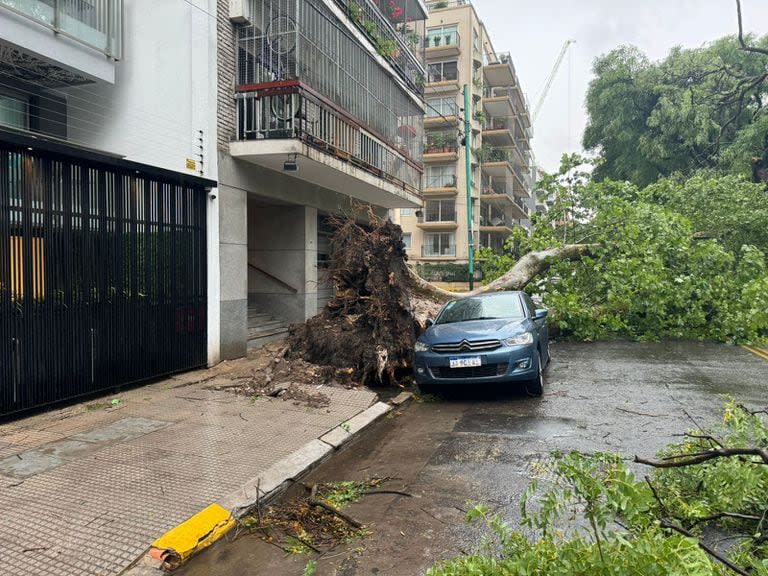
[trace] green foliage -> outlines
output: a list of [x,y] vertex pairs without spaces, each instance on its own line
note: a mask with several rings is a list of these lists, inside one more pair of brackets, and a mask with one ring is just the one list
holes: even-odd
[[[757,457],[716,459],[697,466],[682,468],[659,469],[655,476],[658,492],[670,514],[681,520],[688,529],[697,530],[702,519],[724,511],[760,517],[768,510],[768,467]],[[730,448],[768,447],[768,429],[760,415],[750,413],[731,399],[725,405],[722,425],[710,434],[722,444]],[[715,444],[709,439],[689,437],[684,442],[670,445],[660,453],[661,457],[683,454],[695,454],[711,450]],[[724,519],[719,522],[726,526],[743,528],[750,523],[730,519]],[[762,530],[768,530],[767,524]]]
[[[575,452],[567,455],[555,454],[551,463],[538,467],[540,479],[529,486],[521,502],[521,530],[511,528],[500,515],[492,514],[485,506],[476,506],[467,513],[468,522],[484,522],[487,530],[476,552],[436,565],[427,572],[427,576],[591,576],[636,574],[649,575],[723,575],[731,573],[699,547],[699,538],[716,526],[735,536],[730,540],[736,544],[728,549],[730,560],[756,576],[768,576],[768,540],[764,536],[768,520],[768,468],[750,458],[725,458],[690,467],[657,470],[646,482],[638,480],[619,455],[606,453],[587,456]],[[725,405],[723,427],[709,434],[719,434],[721,443],[729,447],[768,446],[768,430],[763,419],[730,400]],[[690,437],[684,442],[671,445],[659,453],[662,458],[711,450],[711,440]],[[748,515],[743,519],[717,517],[722,511]],[[668,523],[691,533],[691,538],[668,528]]]
[[752,245],[764,251],[768,251],[768,197],[763,186],[746,181],[743,177],[732,176],[710,177],[698,175],[689,179],[671,178],[662,180],[643,191],[643,198],[649,202],[661,204],[688,218],[693,226],[694,231],[703,233],[710,237],[717,238],[724,247],[737,254],[743,245]]
[[[583,143],[586,149],[597,152],[601,157],[595,172],[596,179],[630,180],[641,187],[679,171],[687,175],[700,168],[724,166],[736,173],[747,174],[750,158],[760,150],[760,128],[752,129],[742,135],[760,116],[768,90],[768,83],[763,76],[767,58],[762,55],[741,51],[735,37],[727,37],[695,49],[674,48],[664,61],[652,62],[636,48],[629,46],[620,47],[597,59],[593,65],[594,76],[585,99],[589,117]],[[768,36],[747,39],[751,45],[768,47]]]
[[592,255],[577,262],[555,262],[546,278],[536,286],[546,305],[554,310],[553,318],[565,336],[586,341],[616,337],[644,340],[675,338],[752,342],[768,339],[768,271],[764,249],[768,249],[768,206],[761,188],[732,175],[718,178],[698,176],[687,180],[668,178],[642,190],[629,182],[592,181],[580,166],[578,157],[566,157],[560,173],[541,182],[542,189],[557,198],[551,211],[539,221],[526,248],[539,249],[575,242],[595,244]]
[[[645,483],[638,482],[616,455],[600,454],[590,458],[577,453],[557,457],[551,471],[553,482],[540,493],[535,484],[527,493],[522,507],[523,525],[534,529],[536,535],[533,541],[521,532],[515,531],[497,515],[493,515],[482,506],[471,509],[467,516],[469,521],[484,520],[492,537],[484,538],[477,553],[440,564],[427,572],[427,576],[592,576],[634,574],[653,575],[688,574],[715,575],[720,573],[693,540],[676,534],[667,534],[656,523],[651,512],[656,505],[652,493]],[[569,520],[577,514],[585,520],[584,525],[569,525]],[[536,496],[537,511],[531,511],[530,502]],[[616,523],[620,519],[625,528]]]

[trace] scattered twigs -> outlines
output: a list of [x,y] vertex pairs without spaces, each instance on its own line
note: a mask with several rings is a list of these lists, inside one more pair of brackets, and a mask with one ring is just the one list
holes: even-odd
[[353,518],[335,507],[319,499],[310,499],[310,505],[322,508],[342,519],[352,526],[357,529],[363,528],[363,524]]
[[677,468],[700,464],[714,459],[738,456],[753,456],[760,457],[763,461],[763,463],[768,464],[768,449],[752,448],[720,448],[693,454],[682,454],[668,457],[667,459],[660,460],[645,459],[635,455],[634,462],[658,468]]
[[403,491],[393,490],[371,490],[364,492],[364,495],[399,495],[407,497],[413,497],[413,495],[409,493]]
[[692,527],[704,523],[706,523],[725,518],[754,521],[760,522],[761,517],[752,515],[728,512],[721,512],[710,516],[694,519],[691,524]]
[[655,418],[665,416],[662,414],[655,414],[645,413],[617,407],[616,410],[619,411],[630,414],[635,415]]

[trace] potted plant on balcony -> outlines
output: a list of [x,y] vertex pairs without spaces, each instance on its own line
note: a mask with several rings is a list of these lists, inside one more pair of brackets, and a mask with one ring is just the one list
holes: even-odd
[[383,39],[379,38],[377,48],[380,55],[388,59],[396,58],[399,54],[399,50],[395,41],[390,39]]
[[446,1],[439,1],[434,4],[433,8],[436,9],[443,9],[448,7],[448,2]]
[[452,174],[448,182],[448,188],[456,188],[457,186],[457,178],[456,174]]
[[348,12],[352,20],[353,20],[359,23],[363,23],[363,13],[362,9],[360,5],[353,1],[349,3],[348,8]]

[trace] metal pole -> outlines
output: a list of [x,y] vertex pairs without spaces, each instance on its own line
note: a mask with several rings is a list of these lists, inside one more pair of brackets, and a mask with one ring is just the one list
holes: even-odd
[[472,194],[471,196],[472,184],[472,154],[471,145],[472,141],[471,120],[471,97],[469,85],[465,83],[464,88],[464,136],[465,148],[466,182],[467,220],[468,236],[468,263],[469,285],[470,291],[474,289],[474,246],[473,223]]

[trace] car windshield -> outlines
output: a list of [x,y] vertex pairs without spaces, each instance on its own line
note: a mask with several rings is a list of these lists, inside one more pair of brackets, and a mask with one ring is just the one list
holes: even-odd
[[505,294],[486,297],[465,298],[453,301],[447,304],[434,324],[445,324],[478,320],[507,319],[523,319],[525,315],[518,294]]

